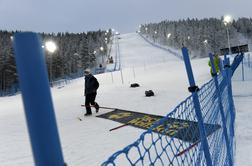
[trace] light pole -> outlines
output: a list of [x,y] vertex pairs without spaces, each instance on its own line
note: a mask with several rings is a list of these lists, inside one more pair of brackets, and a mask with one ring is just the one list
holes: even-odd
[[[75,52],[74,55],[74,66],[78,68],[77,69],[78,74],[79,73],[83,70],[80,71],[81,65],[79,61],[78,60],[80,56],[79,53]],[[73,73],[72,72],[72,67],[72,62],[71,62],[69,74]],[[73,70],[74,71],[76,71],[76,70]]]
[[104,62],[104,57],[103,53],[104,49],[101,45],[100,50],[102,54],[102,65]]
[[171,36],[171,33],[168,33],[167,36],[168,40]]
[[223,22],[226,28],[227,34],[228,44],[229,52],[229,56],[231,53],[230,40],[229,35],[229,31],[228,27],[229,23],[233,22],[232,21],[232,17],[230,15],[226,15],[225,17],[224,15],[224,19]]
[[56,51],[57,47],[55,43],[56,42],[51,41],[47,41],[45,44],[45,47],[47,51],[48,51],[51,56],[50,57],[50,82],[52,82],[52,54]]
[[167,45],[169,45],[170,41],[169,40],[171,36],[171,33],[168,33],[167,36]]
[[202,42],[206,45],[208,44],[208,40],[206,39]]
[[137,31],[139,34],[141,31],[142,25],[139,25],[139,29]]
[[145,27],[145,32],[147,39],[148,37],[148,32],[147,34],[148,31],[148,27]]
[[93,54],[95,58],[95,66],[99,65],[97,64],[98,60],[97,62],[98,57],[97,59],[97,53],[96,55],[97,51],[95,50],[94,49]]
[[208,40],[206,38],[203,42],[203,43],[205,46],[205,52],[207,53],[209,50],[208,44]]
[[154,31],[154,35],[155,33],[154,38],[154,44],[156,42],[157,38],[157,31]]

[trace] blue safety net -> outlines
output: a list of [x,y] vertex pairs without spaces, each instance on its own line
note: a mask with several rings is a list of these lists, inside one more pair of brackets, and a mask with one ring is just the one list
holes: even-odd
[[[123,149],[116,152],[103,163],[102,166],[127,165],[141,166],[144,165],[207,165],[201,140],[199,128],[193,100],[193,95],[197,95],[199,100],[209,149],[212,165],[216,165],[220,166],[225,165],[229,165],[233,163],[235,147],[234,144],[235,139],[234,132],[235,110],[232,95],[230,77],[241,61],[240,57],[237,57],[234,61],[230,68],[225,68],[220,75],[216,75],[217,79],[212,79],[201,87],[196,93],[194,93],[183,101],[171,112],[165,117],[156,123],[146,131],[133,143]],[[227,138],[225,138],[224,129],[225,127],[226,129]],[[221,116],[221,110],[223,110],[224,116]]]

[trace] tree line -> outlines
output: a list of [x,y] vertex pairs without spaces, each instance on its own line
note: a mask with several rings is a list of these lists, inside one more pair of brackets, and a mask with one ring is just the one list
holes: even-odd
[[[110,30],[105,31],[99,30],[97,31],[90,31],[86,33],[71,33],[67,32],[63,33],[40,33],[42,40],[43,46],[45,45],[46,41],[53,41],[56,43],[57,49],[53,54],[49,52],[43,47],[44,51],[46,61],[48,69],[48,74],[50,79],[55,80],[67,77],[73,77],[77,74],[81,74],[85,68],[90,68],[98,66],[98,59],[102,56],[107,56],[108,50],[108,43],[111,42],[112,31]],[[0,93],[5,92],[14,87],[18,87],[18,78],[15,61],[13,45],[13,39],[14,31],[4,31],[0,30]]]
[[221,48],[228,48],[228,39],[227,34],[229,34],[230,42],[231,47],[234,46],[251,43],[252,31],[252,18],[240,18],[236,20],[232,20],[229,24],[224,24],[224,19],[222,16],[220,19],[216,18],[192,19],[187,19],[175,21],[170,21],[166,20],[158,23],[141,24],[139,32],[155,42],[178,49],[185,45],[189,50],[193,52],[194,56],[201,57],[208,56],[209,51],[215,53],[219,53]]

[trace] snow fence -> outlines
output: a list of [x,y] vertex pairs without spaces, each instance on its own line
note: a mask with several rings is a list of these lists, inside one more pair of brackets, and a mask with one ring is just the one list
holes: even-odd
[[140,37],[141,37],[148,43],[155,47],[163,50],[168,52],[172,54],[178,58],[182,60],[183,59],[181,55],[177,52],[176,51],[171,49],[171,48],[166,47],[157,43],[153,42],[146,37],[140,33],[138,33]]
[[[235,117],[235,110],[232,96],[231,79],[234,72],[242,60],[244,54],[241,54],[236,57],[231,65],[229,65],[229,60],[225,58],[224,65],[224,69],[222,69],[220,74],[216,75],[208,82],[200,88],[191,88],[195,90],[194,93],[183,101],[171,112],[165,117],[156,123],[146,131],[133,143],[123,149],[116,152],[103,163],[102,166],[127,165],[193,165],[216,165],[220,166],[225,165],[233,165],[234,161],[235,143],[234,129]],[[189,121],[199,124],[190,127],[189,124],[182,124],[177,123],[178,120]],[[196,96],[198,100],[201,115],[201,119],[197,115],[197,106],[194,100]],[[187,137],[191,135],[193,141],[186,141],[182,137]],[[163,128],[162,133],[155,132],[158,128]],[[167,120],[172,118],[176,120],[167,122]],[[188,126],[192,129],[187,130]]]

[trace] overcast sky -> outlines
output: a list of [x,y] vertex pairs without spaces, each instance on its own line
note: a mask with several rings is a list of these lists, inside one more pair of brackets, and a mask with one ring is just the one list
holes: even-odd
[[215,17],[219,18],[223,15],[230,14],[236,18],[241,17],[252,17],[252,0],[0,0],[0,30],[20,30],[40,32],[83,32],[93,30],[113,28],[122,33],[135,32],[139,24],[154,22],[158,22],[164,20],[176,20],[186,18],[196,18]]

